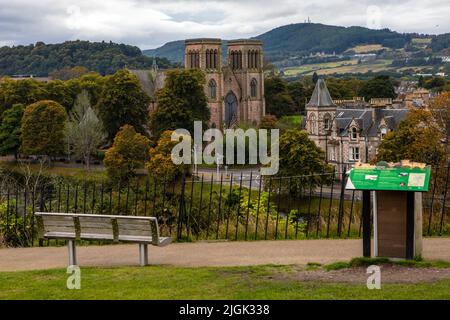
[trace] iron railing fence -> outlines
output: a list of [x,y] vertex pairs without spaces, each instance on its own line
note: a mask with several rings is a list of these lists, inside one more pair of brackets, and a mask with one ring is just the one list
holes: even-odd
[[[222,174],[218,176],[212,173],[170,181],[158,178],[146,178],[120,185],[93,182],[71,183],[62,181],[41,183],[33,187],[25,187],[18,183],[3,184],[0,194],[0,241],[12,246],[32,246],[38,244],[34,216],[35,211],[156,216],[159,221],[162,233],[180,241],[207,240],[266,240],[322,238],[356,238],[361,236],[361,192],[345,190],[346,177],[344,172],[327,173],[286,177],[262,177],[258,173]],[[432,236],[450,235],[449,167],[433,169],[429,192],[424,194],[423,230],[425,235]]]

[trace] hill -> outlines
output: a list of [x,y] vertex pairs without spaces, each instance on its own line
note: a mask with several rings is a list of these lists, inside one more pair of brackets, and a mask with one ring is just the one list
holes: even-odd
[[[263,46],[266,58],[273,63],[278,63],[290,59],[294,59],[317,53],[334,54],[340,54],[355,47],[367,45],[379,45],[380,48],[393,49],[400,49],[411,43],[413,39],[418,39],[433,38],[430,47],[434,52],[442,50],[450,46],[450,40],[448,35],[434,36],[430,36],[415,34],[405,34],[392,31],[388,29],[374,30],[362,27],[345,27],[308,23],[300,23],[279,27],[253,38],[263,41]],[[184,41],[174,41],[166,44],[159,48],[144,51],[144,54],[152,56],[165,57],[172,61],[180,63],[183,62],[184,52]]]
[[[0,48],[0,75],[32,74],[36,76],[46,76],[53,71],[76,66],[83,66],[90,70],[104,75],[113,73],[116,71],[125,67],[136,69],[148,68],[152,65],[153,59],[144,55],[138,47],[128,45],[109,42],[69,41],[59,44],[46,44],[42,42],[25,46],[21,45],[12,47],[5,46]],[[158,67],[165,68],[171,67],[174,65],[165,58],[157,58]]]

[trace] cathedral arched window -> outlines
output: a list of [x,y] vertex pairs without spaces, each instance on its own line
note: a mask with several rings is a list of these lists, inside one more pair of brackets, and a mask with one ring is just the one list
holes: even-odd
[[208,84],[208,94],[209,98],[215,100],[217,96],[217,85],[214,79],[211,79]]
[[211,59],[211,52],[208,48],[206,51],[206,69],[211,69],[211,64],[212,66]]
[[218,65],[218,50],[214,50],[213,57],[213,68],[216,69],[217,69]]
[[252,98],[256,98],[257,96],[257,80],[253,78],[251,81],[250,86],[250,90],[251,96]]

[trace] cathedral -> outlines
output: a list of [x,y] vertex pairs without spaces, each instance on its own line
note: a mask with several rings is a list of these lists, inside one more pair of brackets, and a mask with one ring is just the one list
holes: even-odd
[[206,74],[205,92],[208,98],[208,103],[211,113],[210,127],[229,128],[240,122],[246,122],[256,126],[265,114],[264,83],[262,43],[257,40],[235,40],[227,42],[227,52],[226,59],[223,59],[222,48],[222,41],[218,39],[203,39],[185,40],[185,68],[189,69],[196,68],[200,69]]
[[[227,55],[222,54],[222,39],[214,39],[202,38],[185,40],[185,69],[201,69],[206,76],[205,93],[208,99],[208,105],[211,113],[210,124],[211,128],[218,128],[222,129],[231,128],[236,124],[242,122],[257,126],[265,114],[263,56],[261,40],[237,40],[227,41]],[[152,98],[149,107],[150,111],[157,108],[156,91],[164,86],[167,71],[158,69],[155,59],[151,70],[129,70],[138,77],[143,90]]]

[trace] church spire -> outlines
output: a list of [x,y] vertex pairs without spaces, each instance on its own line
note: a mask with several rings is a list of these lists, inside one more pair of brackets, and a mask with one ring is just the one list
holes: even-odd
[[322,107],[335,106],[327,87],[325,81],[322,79],[318,79],[314,90],[310,100],[307,106],[316,107]]

